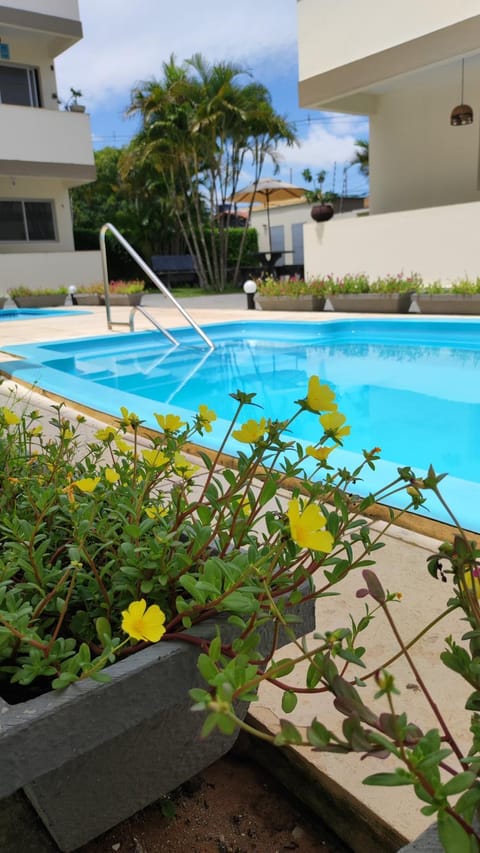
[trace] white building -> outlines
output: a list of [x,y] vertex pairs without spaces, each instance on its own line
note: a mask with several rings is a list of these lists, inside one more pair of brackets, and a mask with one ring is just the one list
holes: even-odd
[[[364,272],[374,276],[390,272],[419,273],[428,281],[480,276],[480,171],[479,146],[480,114],[480,6],[477,0],[404,0],[398,5],[379,0],[334,0],[298,0],[299,82],[299,104],[305,108],[368,115],[370,123],[370,216],[337,218],[323,224],[308,223],[304,227],[305,274]],[[462,63],[464,70],[464,101],[473,108],[474,123],[463,126],[450,125],[451,110],[462,102]]]
[[77,0],[12,0],[0,4],[0,294],[5,294],[11,286],[52,287],[93,282],[102,278],[99,252],[74,252],[69,188],[95,180],[95,171],[89,117],[85,114],[60,109],[54,65],[55,58],[83,37]]

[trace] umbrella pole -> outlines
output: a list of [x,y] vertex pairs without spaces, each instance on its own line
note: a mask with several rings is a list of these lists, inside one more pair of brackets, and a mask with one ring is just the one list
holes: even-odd
[[267,222],[268,237],[269,245],[269,250],[271,256],[272,250],[272,244],[271,237],[270,222],[269,199],[269,194],[267,191],[266,196],[266,200]]

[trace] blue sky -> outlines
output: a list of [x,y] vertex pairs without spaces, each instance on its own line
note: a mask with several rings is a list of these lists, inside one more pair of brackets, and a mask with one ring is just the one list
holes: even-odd
[[[78,0],[85,39],[57,59],[56,68],[59,97],[64,101],[68,98],[70,87],[81,90],[90,117],[95,148],[126,144],[136,130],[136,120],[123,118],[132,87],[139,81],[161,76],[162,63],[173,53],[179,63],[198,51],[210,62],[228,60],[240,64],[270,91],[275,109],[295,124],[301,146],[281,151],[282,161],[279,178],[304,186],[301,171],[307,167],[314,173],[326,168],[327,174],[325,188],[342,192],[344,169],[353,156],[355,139],[368,137],[368,122],[366,118],[299,109],[298,103],[297,38],[296,0],[244,0],[239,4],[231,4],[222,0],[141,0],[120,3],[116,0]],[[366,193],[366,183],[355,167],[347,171],[347,190],[350,195]],[[273,175],[273,167],[266,165],[262,177]]]

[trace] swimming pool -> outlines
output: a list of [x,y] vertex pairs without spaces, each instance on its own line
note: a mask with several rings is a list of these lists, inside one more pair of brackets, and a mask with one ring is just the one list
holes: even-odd
[[[217,348],[211,352],[198,346],[198,335],[190,328],[173,330],[181,345],[175,348],[156,331],[8,347],[8,351],[26,360],[0,363],[0,370],[13,377],[89,407],[117,416],[122,404],[138,414],[151,427],[156,428],[153,412],[179,412],[185,419],[204,402],[220,416],[201,443],[216,450],[237,403],[228,395],[238,389],[253,393],[267,416],[283,419],[295,410],[294,401],[305,396],[309,375],[317,374],[335,388],[340,411],[346,414],[353,431],[331,461],[353,469],[363,448],[382,447],[382,462],[358,484],[358,493],[367,493],[395,476],[398,465],[411,465],[420,477],[431,463],[437,471],[450,474],[442,484],[445,497],[467,529],[479,530],[476,507],[480,505],[480,454],[477,449],[480,432],[480,321],[475,319],[455,320],[410,318],[385,320],[355,319],[317,323],[301,322],[268,323],[257,321],[204,326]],[[318,418],[306,412],[295,424],[295,438],[307,444],[318,437]],[[426,514],[444,522],[449,519],[437,499],[431,498]],[[236,453],[241,446],[232,439],[226,451]],[[259,410],[252,408],[244,417],[258,417]]]
[[4,308],[0,310],[0,322],[6,322],[14,320],[33,319],[40,319],[49,316],[60,316],[84,314],[89,312],[74,310],[54,309],[56,310],[42,309],[37,308],[29,309],[16,309]]

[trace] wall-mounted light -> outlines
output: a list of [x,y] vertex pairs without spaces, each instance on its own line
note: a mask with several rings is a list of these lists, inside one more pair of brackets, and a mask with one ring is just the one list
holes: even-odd
[[473,111],[470,105],[464,103],[464,60],[462,57],[461,84],[461,103],[452,109],[450,120],[451,126],[463,126],[473,124]]

